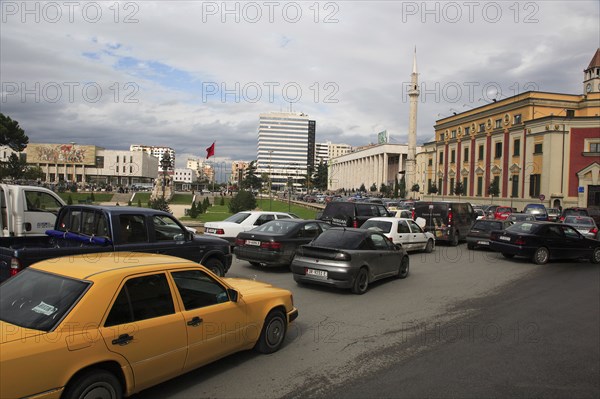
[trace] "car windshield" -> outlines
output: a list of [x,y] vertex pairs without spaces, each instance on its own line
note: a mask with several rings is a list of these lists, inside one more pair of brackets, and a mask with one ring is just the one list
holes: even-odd
[[493,221],[480,220],[475,222],[472,228],[473,229],[486,231],[497,230],[502,230],[503,226],[501,222]]
[[539,229],[541,225],[532,223],[524,222],[520,223],[518,223],[511,226],[507,228],[506,229],[507,232],[517,233],[534,233]]
[[30,269],[26,269],[5,282],[0,293],[0,320],[22,327],[49,332],[53,330],[84,293],[91,283]]
[[570,215],[588,216],[587,215],[587,211],[583,210],[579,210],[569,209],[565,211],[565,216]]
[[594,223],[592,218],[573,216],[569,216],[565,218],[564,223],[567,224],[574,224],[588,226],[592,226]]
[[250,216],[250,213],[245,212],[242,212],[235,214],[225,219],[224,221],[240,224]]
[[293,222],[280,219],[278,220],[270,221],[253,229],[252,232],[260,232],[276,234],[284,234],[288,232],[300,224]]
[[310,246],[343,249],[357,249],[363,241],[364,235],[362,232],[343,229],[331,229],[324,232],[311,242]]
[[371,229],[385,233],[389,233],[391,231],[392,223],[388,221],[374,220],[368,220],[360,227],[363,229]]

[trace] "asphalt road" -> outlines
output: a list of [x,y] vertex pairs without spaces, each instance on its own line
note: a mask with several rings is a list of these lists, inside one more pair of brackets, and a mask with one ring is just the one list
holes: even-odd
[[279,352],[269,355],[260,355],[251,351],[239,353],[138,394],[135,398],[189,398],[372,397],[576,397],[599,396],[600,334],[600,267],[587,262],[573,264],[551,263],[545,266],[537,266],[525,260],[508,260],[492,252],[467,250],[464,244],[456,248],[439,246],[432,254],[411,253],[411,272],[406,280],[390,279],[373,284],[365,295],[357,296],[344,291],[314,286],[298,287],[287,270],[255,268],[237,259],[227,276],[253,278],[292,290],[300,315],[290,328],[284,345]]

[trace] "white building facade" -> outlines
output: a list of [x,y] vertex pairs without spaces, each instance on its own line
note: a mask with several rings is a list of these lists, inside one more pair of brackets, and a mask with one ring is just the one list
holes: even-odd
[[260,114],[259,121],[257,157],[257,175],[267,174],[273,190],[284,190],[290,179],[295,187],[303,186],[309,169],[314,170],[316,121],[311,120],[305,113],[275,112]]
[[[387,186],[395,183],[396,178],[401,179],[399,172],[405,171],[408,152],[408,144],[387,144],[374,145],[359,151],[349,153],[333,159],[329,162],[328,189],[333,191],[345,189],[349,191],[355,189],[359,189],[363,184],[368,191],[374,183],[378,190],[383,182]],[[422,150],[418,146],[417,151]]]
[[173,182],[191,183],[195,181],[196,179],[196,170],[195,170],[188,168],[175,168],[173,176]]
[[162,159],[165,153],[168,153],[170,158],[172,167],[168,169],[167,173],[171,174],[173,173],[175,162],[175,152],[171,147],[156,146],[136,145],[130,145],[130,151],[143,151],[157,158],[158,158],[158,171],[163,172],[161,164]]

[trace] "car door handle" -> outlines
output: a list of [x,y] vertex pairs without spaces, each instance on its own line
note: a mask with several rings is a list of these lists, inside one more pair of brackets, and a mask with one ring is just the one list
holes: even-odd
[[203,320],[202,319],[202,318],[195,316],[197,317],[193,317],[192,320],[188,321],[187,324],[188,326],[192,326],[195,327],[201,324]]
[[118,345],[122,346],[126,345],[131,341],[133,340],[133,336],[132,336],[128,334],[122,334],[116,339],[112,340],[112,344],[114,345]]

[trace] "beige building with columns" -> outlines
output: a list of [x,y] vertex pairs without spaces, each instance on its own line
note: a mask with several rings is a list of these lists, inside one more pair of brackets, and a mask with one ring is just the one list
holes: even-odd
[[[329,164],[328,185],[328,190],[334,191],[344,189],[348,190],[357,189],[364,184],[365,188],[369,189],[374,183],[378,189],[382,183],[389,185],[393,184],[399,172],[405,170],[408,151],[408,144],[386,144],[376,145],[332,159]],[[416,147],[417,152],[421,152],[421,147]]]

